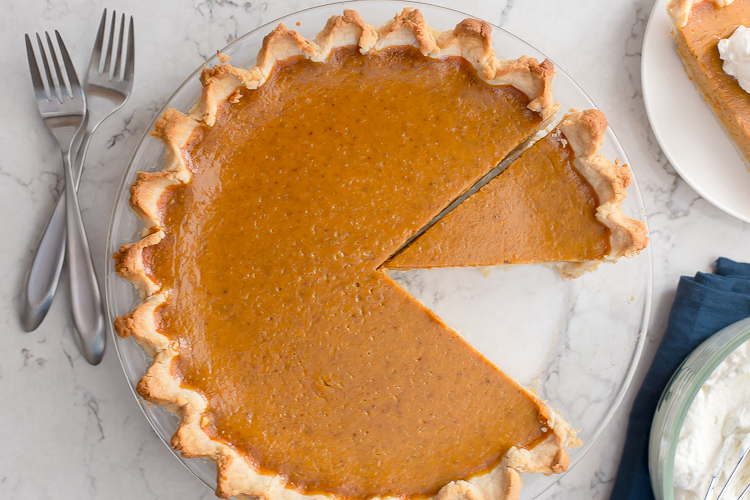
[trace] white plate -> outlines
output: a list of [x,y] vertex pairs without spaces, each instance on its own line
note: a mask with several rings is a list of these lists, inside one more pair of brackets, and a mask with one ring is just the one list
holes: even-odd
[[750,222],[750,172],[743,158],[686,73],[671,33],[672,24],[665,8],[669,0],[657,0],[653,8],[644,37],[641,66],[643,95],[648,117],[657,140],[669,161],[682,178],[697,192],[713,205],[729,214],[746,222]]

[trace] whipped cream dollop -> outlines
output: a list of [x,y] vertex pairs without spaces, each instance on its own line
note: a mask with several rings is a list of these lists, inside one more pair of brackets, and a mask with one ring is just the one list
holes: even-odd
[[723,67],[724,72],[736,78],[739,84],[746,92],[750,93],[750,28],[743,26],[739,26],[729,38],[723,39],[718,42],[718,48],[721,58],[724,62]]
[[[714,371],[703,385],[691,404],[680,432],[674,462],[673,480],[675,500],[703,500],[713,475],[718,474],[719,478],[710,499],[715,499],[740,458],[742,451],[750,445],[750,341],[744,343],[729,355]],[[744,488],[750,481],[750,456],[733,479],[724,498],[737,498]]]

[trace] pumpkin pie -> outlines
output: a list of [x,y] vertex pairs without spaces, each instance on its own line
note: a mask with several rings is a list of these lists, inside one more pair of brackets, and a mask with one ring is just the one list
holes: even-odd
[[525,57],[505,62],[494,57],[487,23],[465,19],[454,30],[439,32],[429,27],[418,10],[407,9],[380,29],[366,25],[354,10],[332,18],[314,41],[280,25],[266,37],[255,67],[245,70],[224,63],[202,72],[203,96],[188,114],[167,110],[153,132],[166,145],[167,161],[163,172],[140,173],[131,189],[131,206],[145,224],[142,240],[123,246],[115,256],[118,273],[138,287],[143,303],[114,322],[118,335],[134,337],[155,360],[137,387],[143,397],[180,414],[180,423],[171,443],[187,457],[208,457],[218,463],[218,496],[268,499],[359,498],[517,499],[521,484],[520,473],[561,473],[569,464],[566,447],[577,445],[575,433],[559,414],[496,368],[433,314],[388,278],[382,266],[413,236],[539,129],[556,111],[551,96],[552,64]]
[[644,248],[648,242],[644,223],[623,216],[620,205],[631,179],[627,165],[614,164],[598,153],[607,125],[605,115],[596,109],[568,114],[552,132],[528,149],[504,171],[442,218],[386,263],[386,267],[399,269],[446,267],[489,266],[508,264],[555,262],[563,274],[572,277],[603,262],[630,256]]
[[674,24],[672,33],[687,72],[743,156],[750,164],[750,95],[742,89],[736,79],[724,72],[718,48],[719,40],[727,38],[740,26],[750,26],[750,0],[716,0],[706,1],[684,0],[672,0],[668,6],[668,12]]

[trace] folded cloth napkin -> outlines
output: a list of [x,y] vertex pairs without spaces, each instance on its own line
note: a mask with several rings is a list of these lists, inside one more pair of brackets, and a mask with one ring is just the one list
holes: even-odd
[[693,278],[682,276],[680,280],[666,330],[651,366],[637,395],[630,415],[625,445],[610,500],[653,500],[654,496],[651,486],[648,468],[648,444],[651,425],[658,401],[670,378],[684,359],[699,345],[714,333],[742,319],[750,317],[750,264],[735,262],[725,258],[718,258],[715,274],[699,273]]

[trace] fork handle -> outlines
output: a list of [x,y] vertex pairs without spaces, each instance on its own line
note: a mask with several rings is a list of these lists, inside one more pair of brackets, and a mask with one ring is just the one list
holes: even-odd
[[80,351],[90,364],[97,365],[103,357],[105,343],[104,329],[105,325],[102,301],[94,266],[86,236],[76,193],[76,183],[73,178],[70,152],[64,160],[66,193],[65,197],[67,237],[66,253],[70,279],[71,307],[75,324],[77,329]]
[[[41,323],[45,317],[55,296],[63,266],[66,249],[66,236],[67,232],[65,212],[66,208],[65,191],[64,188],[59,194],[54,208],[48,220],[38,245],[24,284],[21,301],[21,321],[24,331],[29,332],[34,331]],[[92,132],[87,129],[78,147],[73,149],[78,151],[75,167],[76,190],[80,182],[85,155]]]
[[41,323],[45,317],[52,303],[59,281],[64,262],[67,229],[66,224],[66,212],[65,191],[63,190],[58,197],[53,211],[46,225],[29,270],[24,286],[21,309],[21,320],[23,329],[27,332],[35,330]]

